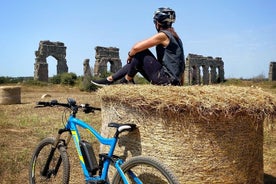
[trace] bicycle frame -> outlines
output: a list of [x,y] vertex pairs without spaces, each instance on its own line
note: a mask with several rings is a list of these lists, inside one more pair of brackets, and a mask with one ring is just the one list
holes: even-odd
[[[108,170],[110,165],[110,159],[106,159],[104,160],[103,165],[102,172],[101,176],[91,177],[85,165],[83,156],[80,147],[80,136],[77,125],[78,126],[87,130],[95,136],[100,143],[106,145],[110,146],[110,150],[107,154],[108,157],[111,158],[114,152],[118,140],[119,139],[115,137],[109,138],[105,138],[100,135],[93,127],[89,125],[85,122],[77,118],[72,115],[69,116],[71,117],[69,117],[65,128],[71,131],[75,145],[79,158],[81,166],[82,167],[84,176],[86,181],[95,181],[106,180],[108,174]],[[123,162],[123,160],[122,159],[118,159],[114,164],[116,169],[117,169],[121,176],[125,184],[129,183],[128,182],[122,171],[120,167]]]

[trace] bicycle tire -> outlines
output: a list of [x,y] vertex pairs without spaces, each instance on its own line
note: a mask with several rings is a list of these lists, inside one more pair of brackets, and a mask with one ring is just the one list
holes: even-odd
[[45,164],[50,152],[51,148],[55,141],[55,139],[53,138],[44,138],[38,145],[35,149],[32,156],[29,168],[29,180],[30,184],[50,183],[55,184],[67,184],[69,183],[70,173],[70,166],[68,157],[65,146],[60,146],[55,150],[52,161],[51,161],[49,170],[50,169],[54,169],[53,168],[56,164],[57,160],[61,157],[61,164],[58,171],[56,175],[50,175],[50,177],[46,177],[41,175],[41,171]]
[[[143,156],[138,156],[130,159],[124,163],[121,167],[127,178],[130,184],[135,183],[130,175],[126,173],[131,170],[143,183],[152,184],[179,184],[178,180],[174,174],[172,172],[167,166],[156,159],[151,157]],[[123,182],[120,175],[117,170],[114,176],[112,183],[113,184],[123,184]]]

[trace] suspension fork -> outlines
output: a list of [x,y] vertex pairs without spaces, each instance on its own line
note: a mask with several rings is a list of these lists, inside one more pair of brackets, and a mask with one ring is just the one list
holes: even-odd
[[59,158],[54,170],[50,171],[49,172],[49,167],[51,162],[54,155],[55,150],[60,146],[67,146],[69,143],[72,137],[71,132],[69,133],[67,138],[65,139],[67,140],[61,139],[60,138],[62,133],[69,131],[69,130],[64,128],[59,130],[54,143],[52,146],[49,154],[44,167],[41,172],[41,175],[46,177],[49,178],[51,177],[51,173],[52,174],[56,175],[61,164],[62,160],[61,156],[59,156]]
[[[72,137],[72,135],[73,134],[69,133],[67,139],[64,141],[61,142],[63,143],[59,142],[62,144],[58,144],[57,147],[62,146],[67,146],[69,143]],[[56,175],[61,164],[62,160],[61,155],[60,155],[57,163],[53,172],[54,175]]]

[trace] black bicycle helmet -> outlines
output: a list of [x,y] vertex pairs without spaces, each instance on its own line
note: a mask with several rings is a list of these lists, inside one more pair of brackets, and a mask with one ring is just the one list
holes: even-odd
[[175,16],[175,11],[169,8],[165,8],[161,7],[163,8],[159,8],[155,11],[153,19],[154,23],[158,22],[159,25],[164,28],[170,27],[173,25],[171,24],[175,22],[176,14]]

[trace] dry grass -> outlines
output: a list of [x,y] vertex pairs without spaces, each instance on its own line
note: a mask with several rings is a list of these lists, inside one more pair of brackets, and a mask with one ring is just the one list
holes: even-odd
[[[0,144],[0,176],[2,184],[24,183],[28,183],[28,169],[31,156],[33,150],[40,140],[49,136],[55,136],[58,129],[62,127],[62,115],[63,109],[55,107],[53,108],[34,108],[36,102],[41,100],[41,96],[46,93],[52,96],[43,100],[47,101],[51,99],[56,99],[62,102],[66,102],[66,98],[71,97],[77,100],[77,102],[84,103],[89,103],[96,106],[100,105],[98,98],[95,98],[95,93],[87,93],[81,92],[77,89],[57,86],[39,87],[30,87],[22,86],[21,97],[22,95],[22,104],[10,105],[0,105],[0,133],[1,137]],[[83,176],[80,170],[78,158],[76,156],[76,152],[73,148],[72,141],[69,149],[70,155],[70,163],[76,167],[72,167],[71,171],[76,173],[71,175],[71,183],[82,183],[79,181],[83,181]],[[95,125],[96,129],[100,129],[101,123],[101,118],[100,113],[86,115],[82,113],[78,113],[79,117]],[[88,140],[88,133],[83,132],[85,136]],[[95,143],[95,138],[90,141]]]
[[[28,183],[28,170],[31,154],[34,148],[41,139],[47,136],[54,136],[58,128],[62,126],[61,117],[62,113],[62,109],[58,108],[34,109],[35,102],[38,101],[43,94],[47,93],[51,95],[50,99],[56,99],[65,102],[67,97],[73,97],[79,102],[87,102],[96,106],[100,106],[100,102],[99,98],[96,94],[81,92],[77,89],[73,88],[57,86],[37,87],[33,87],[22,86],[21,93],[21,100],[22,104],[8,105],[0,105],[0,133],[1,137],[0,142],[0,173],[1,183],[5,184],[22,183]],[[264,169],[265,173],[272,176],[276,176],[276,131],[270,130],[265,132],[264,153]],[[93,115],[84,115],[80,112],[80,117],[92,123],[100,130],[101,124],[101,114],[97,113]],[[276,83],[265,84],[261,84],[259,85],[266,91],[276,94],[275,88]],[[71,164],[75,166],[74,169],[79,167],[78,161],[75,161],[75,151],[69,148],[70,154],[70,158]],[[76,174],[70,177],[74,178],[71,183],[82,183],[83,179],[81,174]],[[237,84],[243,86],[255,86],[260,84],[248,84]],[[127,89],[125,97],[127,97],[128,90]],[[80,172],[79,170],[74,173]]]

